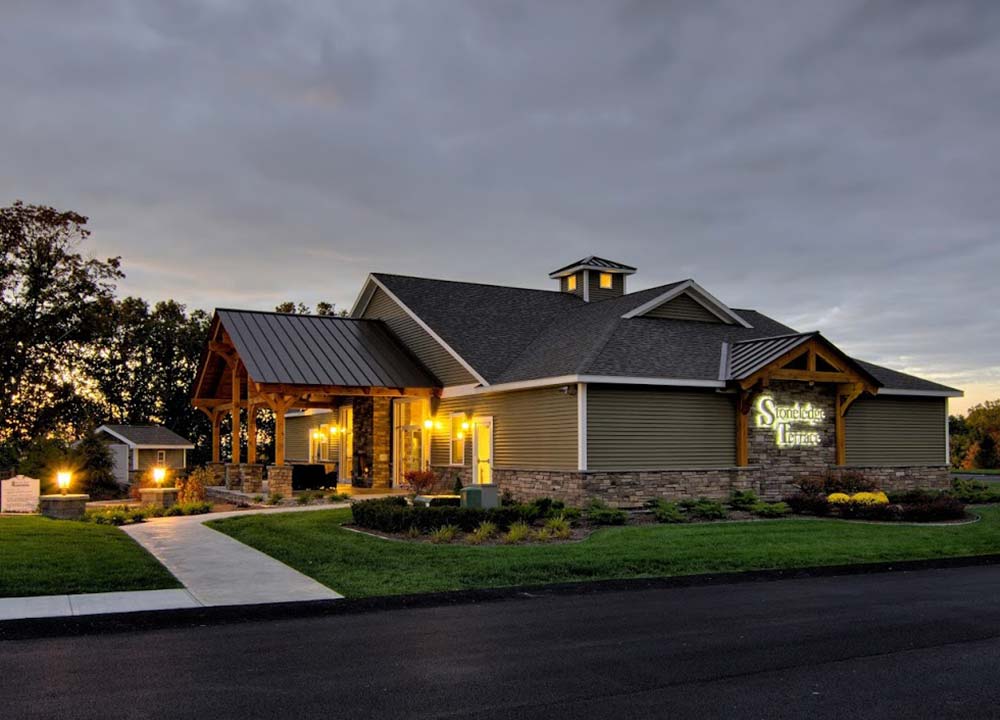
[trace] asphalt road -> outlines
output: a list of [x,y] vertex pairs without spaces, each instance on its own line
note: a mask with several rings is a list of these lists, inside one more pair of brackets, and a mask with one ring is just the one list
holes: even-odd
[[673,718],[1000,718],[1000,566],[564,596],[550,596],[465,605],[111,634],[0,642],[0,718],[354,718]]

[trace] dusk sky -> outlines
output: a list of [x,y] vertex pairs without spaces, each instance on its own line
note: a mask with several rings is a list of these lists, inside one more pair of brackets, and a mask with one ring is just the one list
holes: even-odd
[[638,266],[630,290],[693,277],[730,306],[755,308],[802,331],[816,329],[858,357],[965,389],[967,398],[950,401],[953,412],[1000,394],[1000,2],[927,1],[552,2],[146,2],[92,3],[3,0],[0,27],[0,206],[18,199],[78,211],[90,217],[94,253],[122,256],[127,277],[119,291],[153,300],[171,297],[195,307],[271,308],[283,299],[350,307],[368,271],[380,271],[551,289],[548,272],[589,253]]

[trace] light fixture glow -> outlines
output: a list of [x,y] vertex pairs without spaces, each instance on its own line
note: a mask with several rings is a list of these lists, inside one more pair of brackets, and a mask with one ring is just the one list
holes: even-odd
[[470,425],[468,421],[463,421],[461,424],[461,428],[463,431],[469,429]]
[[425,429],[432,429],[434,426],[434,422],[430,419],[426,419],[423,424]]
[[60,490],[64,496],[67,492],[71,481],[72,475],[70,471],[57,471],[57,483]]
[[154,481],[159,488],[166,477],[166,469],[163,467],[155,467],[153,470],[153,477]]
[[459,431],[455,437],[459,440],[464,440],[465,436],[464,432],[460,431]]

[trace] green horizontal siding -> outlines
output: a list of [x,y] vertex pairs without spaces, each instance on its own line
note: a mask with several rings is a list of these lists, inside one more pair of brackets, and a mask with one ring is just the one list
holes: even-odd
[[423,328],[379,287],[374,293],[363,315],[364,318],[382,320],[409,349],[438,379],[444,386],[476,383],[476,379]]
[[600,287],[600,270],[589,270],[589,284],[588,297],[589,301],[594,302],[610,298],[623,296],[624,292],[624,275],[617,273],[612,273],[612,288],[608,289]]
[[656,318],[675,319],[719,323],[719,319],[687,294],[681,294],[668,302],[648,312],[643,316]]
[[[441,399],[435,414],[435,421],[441,425],[432,435],[431,456],[433,465],[447,465],[449,460],[450,414],[463,411],[471,422],[476,415],[492,416],[494,424],[494,463],[497,468],[576,470],[577,466],[577,398],[556,388],[543,388],[514,392]],[[472,464],[471,429],[466,436],[465,465]]]
[[731,396],[710,391],[680,390],[668,388],[624,387],[593,385],[588,388],[587,429],[588,433],[587,470],[645,470],[681,468],[731,467],[735,465],[736,443],[736,424],[734,403]]
[[922,465],[944,465],[946,450],[945,426],[946,402],[943,398],[922,398],[883,396],[861,397],[850,406],[845,419],[846,439],[846,460],[849,465],[893,466]]
[[[142,470],[157,466],[157,455],[158,451],[155,449],[138,449],[138,465],[136,469]],[[185,453],[183,449],[164,449],[165,455],[165,459],[164,466],[170,468],[184,468]]]
[[[338,416],[335,412],[291,417],[286,418],[285,461],[308,462],[312,459],[309,456],[310,439],[312,431],[325,424],[329,425],[337,422]],[[339,450],[339,436],[328,433],[329,445],[328,457],[330,462],[336,462]]]

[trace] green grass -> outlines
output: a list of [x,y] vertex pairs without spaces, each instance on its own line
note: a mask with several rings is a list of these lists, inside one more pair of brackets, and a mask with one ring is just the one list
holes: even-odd
[[347,509],[293,514],[277,514],[225,519],[209,523],[212,527],[270,555],[349,597],[357,597],[602,579],[647,577],[976,555],[1000,552],[1000,505],[976,508],[982,522],[952,526],[881,525],[804,518],[734,523],[630,526],[601,529],[583,542],[537,546],[500,546],[476,547],[388,541],[354,533],[339,527],[351,517]]
[[146,551],[118,528],[73,521],[60,521],[34,516],[21,517],[0,517],[0,597],[4,597],[178,588],[181,584]]
[[951,469],[951,473],[961,475],[1000,475],[1000,469],[986,469],[964,470]]

